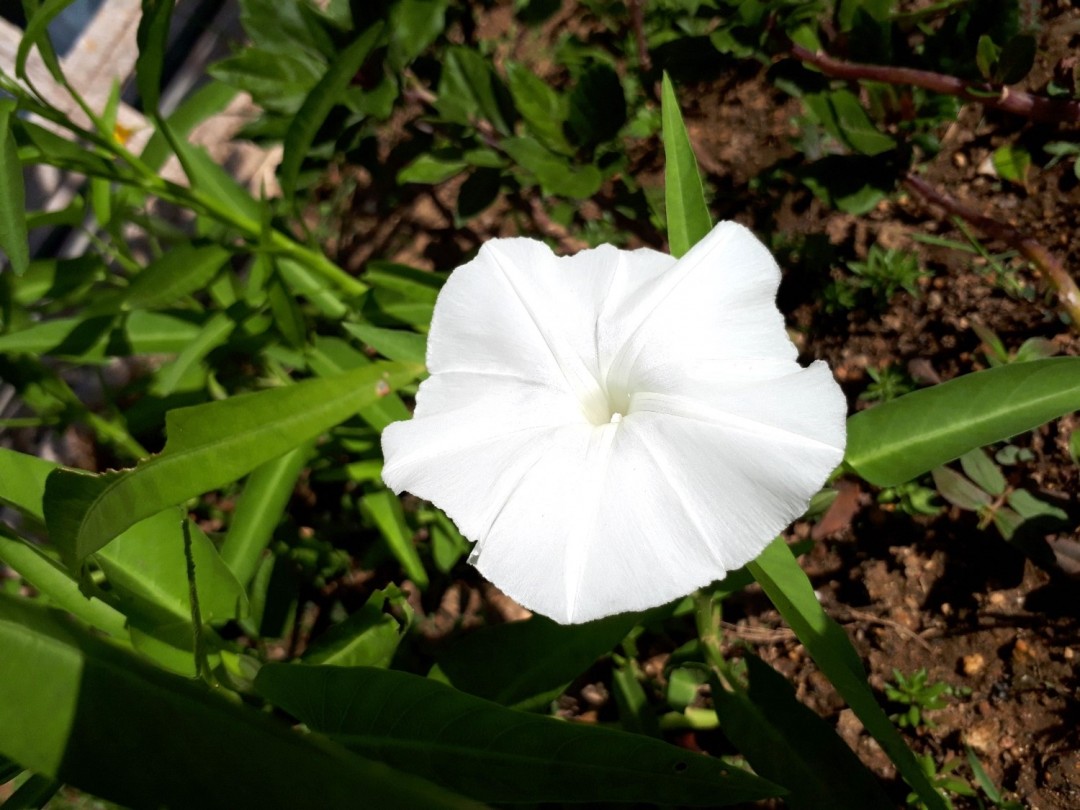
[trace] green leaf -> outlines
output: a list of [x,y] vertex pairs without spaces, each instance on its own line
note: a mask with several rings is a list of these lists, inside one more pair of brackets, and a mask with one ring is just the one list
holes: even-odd
[[486,120],[502,134],[509,135],[511,129],[504,115],[501,99],[504,91],[488,61],[474,50],[463,46],[453,46],[447,49],[444,56],[436,106],[441,116],[448,121],[472,127],[480,120]]
[[432,317],[435,301],[445,277],[398,264],[380,261],[369,262],[363,279],[372,289],[372,299],[381,312],[399,322],[426,332]]
[[751,653],[743,653],[749,679],[748,688],[732,681],[727,689],[715,677],[712,686],[713,702],[723,733],[759,774],[785,787],[790,791],[784,803],[793,810],[858,810],[889,807],[893,804],[876,778],[826,722],[796,698],[793,687],[770,666]]
[[388,490],[381,490],[364,496],[361,502],[361,511],[372,520],[394,556],[400,563],[407,576],[422,590],[426,589],[429,583],[429,579],[413,540],[413,532],[406,523],[400,500],[396,495]]
[[993,82],[1003,84],[1014,84],[1023,80],[1033,67],[1037,51],[1037,42],[1035,37],[1030,34],[1018,34],[1010,39],[1001,50],[1000,55],[993,73]]
[[983,447],[1027,431],[1080,408],[1080,358],[1060,357],[1009,365],[978,372],[911,393],[856,414],[848,419],[847,463],[864,479],[881,487],[899,485],[952,460],[977,447]]
[[377,351],[383,356],[391,360],[419,365],[426,364],[426,348],[427,342],[425,336],[410,331],[394,329],[386,329],[367,324],[344,323],[344,329]]
[[223,168],[214,161],[204,147],[191,144],[183,137],[176,136],[164,121],[158,121],[158,128],[168,139],[193,187],[221,207],[228,210],[233,218],[240,221],[249,229],[255,231],[262,220],[263,203],[253,197]]
[[254,469],[246,480],[221,548],[221,558],[242,584],[247,585],[253,577],[294,490],[298,479],[313,449],[311,443],[306,443]]
[[423,153],[400,171],[396,177],[399,184],[411,183],[428,184],[432,185],[441,183],[455,176],[468,168],[469,164],[463,160],[447,160],[441,159],[430,153]]
[[613,730],[577,725],[508,709],[417,676],[389,670],[268,664],[261,669],[254,686],[262,696],[304,722],[309,728],[353,750],[432,779],[483,802],[619,802],[676,805],[723,806],[778,795],[774,785],[724,763],[656,740]]
[[219,624],[246,616],[247,598],[242,586],[222,560],[216,548],[203,531],[176,508],[169,508],[132,526],[94,555],[116,595],[118,607],[128,616],[144,618],[141,629],[148,631],[148,624],[170,628],[183,628],[184,637],[190,646],[192,610],[185,552],[185,532],[190,539],[201,618],[208,624]]
[[[219,81],[208,81],[184,99],[180,104],[166,119],[166,125],[173,136],[186,139],[196,125],[223,111],[236,96],[238,90]],[[150,168],[157,170],[163,166],[170,153],[169,141],[160,129],[156,129],[141,153],[140,158]]]
[[980,487],[990,494],[996,496],[1002,495],[1005,491],[1007,482],[1000,469],[990,458],[986,451],[981,448],[977,448],[966,453],[960,457],[961,466],[967,476]]
[[544,194],[579,199],[590,197],[600,189],[604,177],[595,165],[574,166],[567,157],[555,154],[532,138],[514,137],[504,139],[501,144],[504,151],[520,166],[533,174],[539,183]]
[[1025,185],[1027,181],[1027,175],[1031,165],[1031,157],[1029,152],[1021,146],[1004,145],[995,150],[991,155],[991,162],[997,175],[1001,178],[1020,185]]
[[979,37],[976,53],[976,65],[985,79],[992,80],[1002,50],[989,35],[984,34]]
[[162,78],[173,9],[175,4],[174,0],[142,0],[142,13],[137,30],[136,39],[139,52],[135,69],[137,86],[142,103],[143,110],[153,117],[159,109]]
[[38,521],[44,521],[42,502],[47,476],[58,467],[55,463],[30,455],[0,447],[0,504],[14,508]]
[[136,468],[96,476],[60,469],[51,475],[46,485],[45,516],[52,541],[70,561],[79,562],[139,521],[195,496],[230,483],[264,463],[312,439],[382,397],[387,391],[414,378],[418,370],[400,364],[380,363],[336,375],[168,412],[166,419],[167,442],[161,454],[140,463]]
[[403,593],[393,584],[384,589],[375,591],[362,608],[326,632],[304,656],[304,663],[314,665],[359,666],[388,667],[406,630],[392,615],[384,612],[387,601],[403,613],[410,622],[413,614]]
[[122,302],[125,309],[158,309],[175,303],[185,297],[205,289],[233,254],[219,245],[198,245],[191,243],[183,243],[170,249],[136,275],[123,295]]
[[993,501],[993,497],[956,471],[947,467],[940,467],[931,471],[935,486],[942,497],[951,503],[963,509],[977,512],[986,507],[990,506]]
[[157,377],[152,386],[151,391],[155,396],[166,397],[177,391],[187,378],[198,366],[211,351],[225,343],[238,324],[225,312],[219,311],[214,313],[206,323],[202,325],[189,344],[184,347],[172,362],[158,370]]
[[515,105],[529,130],[546,146],[554,151],[566,154],[572,151],[563,132],[563,126],[568,114],[567,100],[523,63],[509,61],[506,65],[508,87]]
[[711,230],[712,222],[706,203],[697,164],[678,105],[677,99],[670,79],[665,72],[662,87],[663,138],[665,157],[665,188],[668,236],[671,254],[677,258],[682,256],[699,240]]
[[361,796],[373,807],[462,808],[477,807],[417,778],[362,759],[314,738],[301,736],[262,713],[213,693],[200,684],[166,674],[79,628],[59,615],[0,593],[0,753],[26,767],[106,799],[134,808],[197,807],[207,810],[234,810],[238,807],[349,807]]
[[22,164],[19,159],[17,146],[12,127],[12,119],[16,114],[17,106],[15,101],[10,99],[0,99],[0,168],[0,247],[5,253],[16,277],[27,273],[30,263],[26,216],[25,193]]
[[846,90],[835,90],[823,93],[807,94],[801,98],[810,112],[832,136],[855,151],[871,157],[888,151],[896,147],[895,139],[879,131],[870,119],[855,94]]
[[945,810],[946,806],[921,768],[918,761],[877,702],[857,653],[842,628],[826,614],[819,602],[809,579],[782,538],[776,538],[754,562],[748,563],[747,567],[820,668],[896,766],[899,772],[930,810]]
[[545,707],[571,682],[617,645],[642,618],[640,614],[623,614],[579,625],[560,625],[542,616],[534,615],[526,620],[477,629],[462,638],[440,655],[429,677],[448,684],[459,690],[503,705],[530,710]]
[[334,107],[341,102],[353,79],[365,62],[382,33],[382,26],[377,24],[369,27],[335,57],[323,76],[306,97],[300,109],[293,118],[285,135],[283,156],[278,174],[284,195],[288,199],[293,199],[302,163],[309,153],[319,130]]
[[1018,490],[1010,492],[1007,499],[1010,506],[1025,520],[1048,519],[1054,522],[1063,522],[1069,519],[1068,513],[1062,509],[1036,497],[1026,490]]
[[388,29],[390,37],[388,63],[393,68],[399,70],[407,65],[423,52],[443,31],[445,24],[445,13],[450,0],[399,0],[390,7],[390,21]]
[[78,581],[34,544],[11,534],[0,523],[0,560],[14,571],[48,600],[52,604],[100,631],[119,640],[125,639],[127,635],[125,616],[110,605],[93,596],[88,596],[82,592]]
[[36,45],[52,77],[59,83],[63,83],[63,76],[58,59],[49,38],[48,29],[52,21],[68,6],[75,0],[45,0],[29,18],[16,52],[15,67],[16,75],[23,80],[27,80],[26,64],[31,50]]
[[569,95],[566,129],[573,142],[580,147],[591,148],[615,137],[627,119],[627,109],[624,91],[618,75],[612,67],[603,63],[596,63],[589,66],[583,73]]

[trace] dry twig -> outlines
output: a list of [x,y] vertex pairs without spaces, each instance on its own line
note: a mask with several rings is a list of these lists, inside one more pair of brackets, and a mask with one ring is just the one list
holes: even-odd
[[1074,329],[1080,330],[1080,290],[1058,257],[1037,240],[1004,223],[982,214],[947,194],[936,189],[924,180],[909,173],[903,181],[904,185],[929,202],[942,208],[951,215],[957,216],[984,232],[988,236],[999,240],[1017,250],[1039,270],[1056,294],[1061,307],[1068,316]]

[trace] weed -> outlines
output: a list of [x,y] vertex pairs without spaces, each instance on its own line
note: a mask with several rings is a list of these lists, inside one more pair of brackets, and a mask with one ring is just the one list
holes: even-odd
[[859,395],[859,400],[867,402],[886,402],[915,390],[915,383],[903,370],[891,365],[881,369],[867,368],[867,373],[872,380],[864,392]]
[[934,725],[924,713],[944,708],[947,704],[947,698],[961,692],[944,681],[928,683],[928,670],[921,668],[910,676],[906,676],[894,667],[893,672],[895,683],[886,683],[885,688],[886,696],[890,701],[908,707],[902,712],[891,717],[901,727],[917,728],[921,726],[933,729]]

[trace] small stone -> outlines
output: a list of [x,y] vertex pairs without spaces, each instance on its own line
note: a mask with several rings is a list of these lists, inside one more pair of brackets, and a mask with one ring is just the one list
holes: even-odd
[[951,616],[953,613],[953,609],[950,603],[946,602],[940,606],[940,610],[943,616]]
[[963,656],[962,661],[962,670],[965,675],[971,677],[978,675],[986,668],[986,658],[980,653],[977,652],[972,654]]
[[964,168],[967,164],[967,158],[965,154],[961,152],[955,152],[952,157],[952,161],[957,168]]
[[997,720],[989,719],[975,724],[962,733],[963,739],[966,745],[981,753],[993,753],[992,749],[998,739]]
[[989,594],[988,602],[992,605],[998,607],[1003,606],[1006,602],[1006,596],[1004,592],[996,591]]
[[1075,655],[1075,651],[1070,647],[1065,647],[1062,652],[1063,656],[1065,660],[1070,661],[1074,659]]

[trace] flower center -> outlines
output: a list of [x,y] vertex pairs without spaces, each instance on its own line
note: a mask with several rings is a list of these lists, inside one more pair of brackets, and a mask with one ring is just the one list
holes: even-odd
[[599,388],[582,402],[582,411],[590,423],[597,427],[601,427],[609,424],[617,425],[630,413],[630,397],[627,392],[619,390],[603,390]]
[[616,411],[611,414],[610,420],[610,424],[617,424],[622,421],[624,415],[621,413]]

